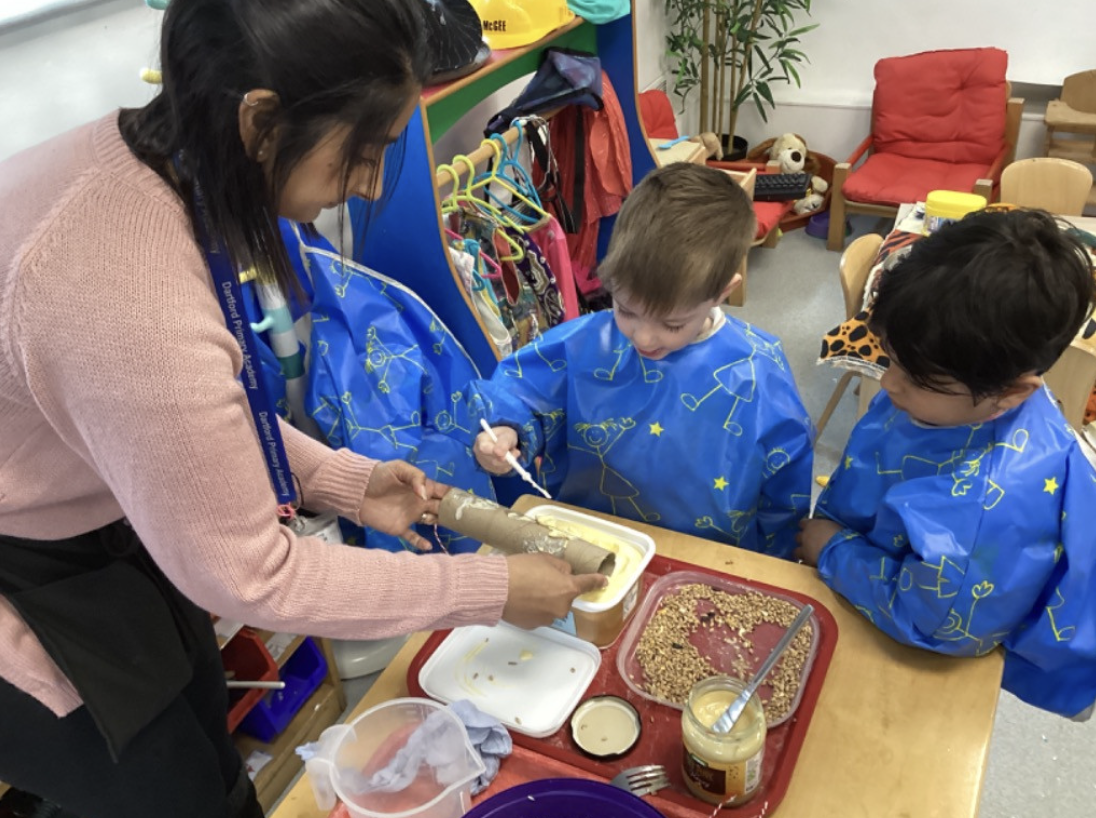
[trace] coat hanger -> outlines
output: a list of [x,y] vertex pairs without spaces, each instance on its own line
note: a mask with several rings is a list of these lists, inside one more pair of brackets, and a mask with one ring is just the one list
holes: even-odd
[[[493,203],[479,198],[475,194],[473,184],[475,166],[471,159],[464,155],[455,155],[451,163],[437,166],[437,170],[454,178],[454,191],[441,201],[441,210],[443,214],[457,213],[478,216],[489,221],[494,228],[494,234],[501,236],[510,249],[510,254],[499,257],[499,261],[508,261],[515,262],[523,260],[525,255],[525,248],[511,236],[506,228],[521,231],[525,228],[516,224],[511,217]],[[463,188],[459,185],[460,174],[457,169],[458,162],[468,168],[468,175]]]
[[[493,170],[479,175],[470,186],[470,190],[483,190],[490,201],[503,210],[523,233],[535,229],[551,217],[541,206],[539,196],[528,173],[515,156],[522,142],[520,127],[514,154],[501,135],[493,135],[482,144],[491,146],[495,156]],[[506,202],[491,189],[491,184],[498,184],[512,196],[511,202]],[[525,212],[513,206],[514,199],[530,212]]]

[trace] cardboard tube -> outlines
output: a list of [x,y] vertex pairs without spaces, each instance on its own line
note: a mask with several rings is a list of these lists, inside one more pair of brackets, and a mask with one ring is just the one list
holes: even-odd
[[439,524],[452,530],[490,545],[505,553],[544,552],[567,560],[575,574],[596,573],[611,576],[615,567],[615,554],[580,538],[557,531],[515,511],[503,507],[492,501],[452,487],[441,501],[438,516]]

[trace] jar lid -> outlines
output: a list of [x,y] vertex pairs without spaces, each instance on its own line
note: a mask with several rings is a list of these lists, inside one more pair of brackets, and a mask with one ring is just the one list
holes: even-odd
[[634,747],[641,734],[641,719],[637,710],[628,701],[616,696],[604,695],[590,698],[581,704],[575,711],[570,720],[572,737],[576,745],[587,755],[603,759],[621,757]]

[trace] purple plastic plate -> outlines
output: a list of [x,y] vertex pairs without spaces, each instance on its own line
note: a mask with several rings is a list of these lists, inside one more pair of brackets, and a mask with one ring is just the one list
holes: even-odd
[[662,814],[637,796],[604,782],[577,778],[552,778],[528,782],[497,793],[478,804],[465,814],[465,818],[559,818],[563,816],[596,816],[600,818],[662,818]]

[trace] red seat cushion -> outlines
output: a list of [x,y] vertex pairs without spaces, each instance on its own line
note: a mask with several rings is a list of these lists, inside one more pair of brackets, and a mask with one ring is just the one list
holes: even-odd
[[908,56],[882,59],[875,66],[876,85],[873,100],[873,151],[914,158],[930,159],[948,162],[992,164],[1004,146],[1005,116],[1008,88],[1006,78],[1007,54],[997,47],[924,52]]
[[753,208],[757,222],[757,231],[755,235],[755,240],[765,238],[792,209],[795,201],[782,201],[762,202],[754,201]]
[[953,163],[923,159],[915,159],[892,154],[871,154],[864,163],[849,175],[842,189],[847,200],[897,206],[903,203],[924,201],[929,191],[936,190],[971,191],[976,180],[985,176],[988,170],[988,164],[976,163]]
[[665,93],[655,88],[638,94],[640,115],[648,138],[655,139],[673,139],[679,136],[673,112],[672,104]]

